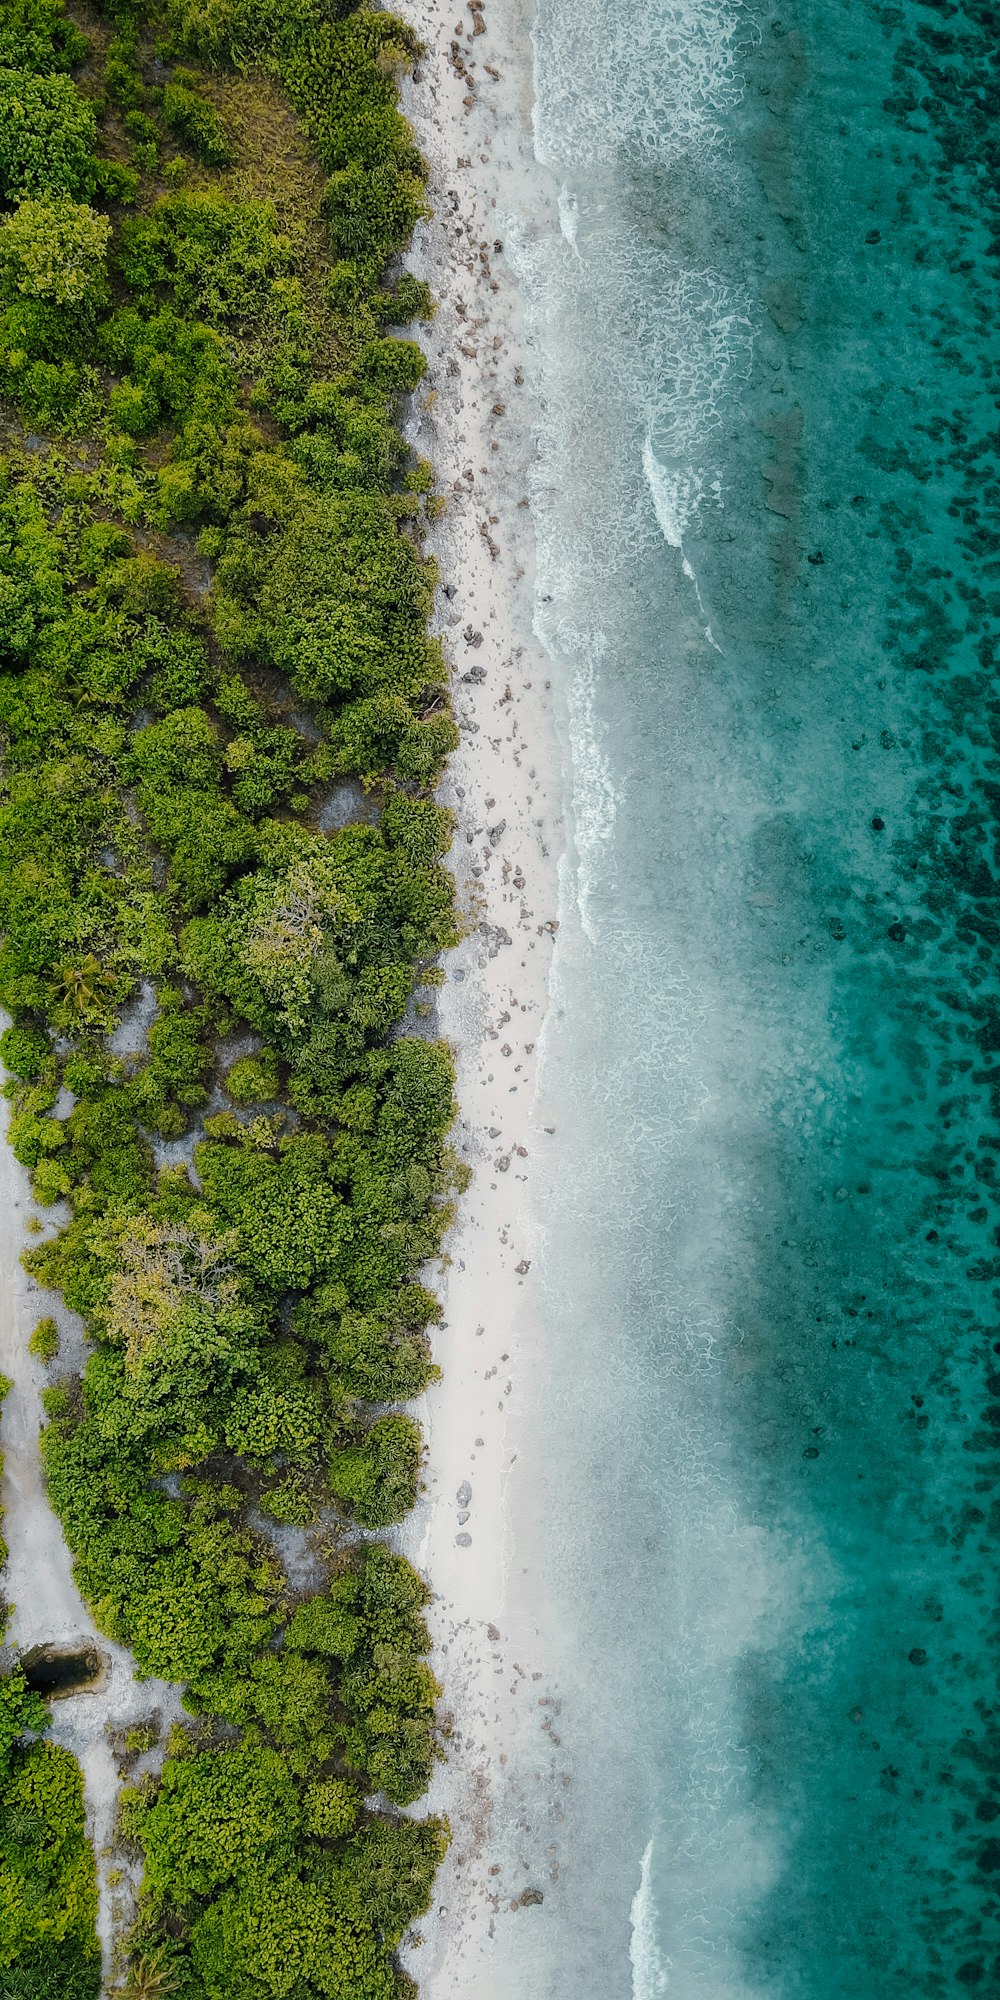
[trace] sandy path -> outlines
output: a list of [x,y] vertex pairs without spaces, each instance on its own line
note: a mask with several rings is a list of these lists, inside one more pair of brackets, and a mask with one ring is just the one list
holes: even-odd
[[[122,1862],[112,1849],[120,1777],[107,1733],[159,1715],[164,1733],[179,1712],[181,1690],[159,1680],[136,1681],[130,1653],[105,1639],[99,1632],[73,1581],[71,1561],[59,1522],[48,1500],[37,1448],[42,1419],[41,1390],[47,1380],[80,1368],[83,1352],[81,1324],[55,1294],[43,1292],[24,1272],[19,1257],[28,1238],[23,1231],[26,1217],[34,1211],[27,1172],[15,1159],[6,1141],[10,1106],[0,1099],[0,1370],[13,1382],[0,1418],[0,1442],[4,1457],[2,1499],[6,1514],[4,1532],[10,1551],[3,1578],[4,1596],[13,1607],[7,1630],[6,1660],[43,1643],[71,1647],[93,1641],[109,1663],[103,1686],[53,1703],[51,1737],[75,1754],[83,1770],[88,1830],[98,1860],[99,1926],[106,1990],[112,1985],[114,1945],[130,1915],[134,1883],[129,1876],[113,1889],[107,1875]],[[42,1316],[54,1316],[61,1330],[60,1354],[50,1371],[28,1354],[27,1343],[34,1326]],[[48,1234],[53,1233],[52,1211],[40,1211]],[[136,1769],[150,1769],[159,1754],[153,1751]]]

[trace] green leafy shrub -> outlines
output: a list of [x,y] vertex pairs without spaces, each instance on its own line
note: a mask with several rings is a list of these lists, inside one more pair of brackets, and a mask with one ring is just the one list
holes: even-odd
[[28,1082],[36,1081],[41,1075],[51,1060],[51,1045],[48,1035],[41,1029],[15,1025],[5,1030],[0,1037],[0,1059],[10,1074]]
[[244,1057],[233,1064],[225,1079],[226,1092],[238,1103],[266,1102],[277,1097],[279,1085],[277,1065],[273,1051],[262,1049],[255,1055]]
[[65,16],[61,0],[6,0],[3,20],[0,24],[0,67],[43,75],[58,71],[67,71],[87,54],[88,41]]
[[48,300],[57,306],[78,309],[87,306],[93,311],[107,297],[106,262],[111,223],[90,207],[64,198],[23,199],[15,211],[0,224],[0,266],[16,291],[25,297]]
[[32,75],[13,68],[0,70],[0,191],[7,202],[25,197],[66,196],[74,200],[90,195],[95,184],[94,153],[97,126],[93,108],[66,75]]
[[85,1835],[81,1773],[68,1751],[45,1742],[19,1747],[15,1738],[25,1729],[44,1729],[48,1719],[45,1703],[27,1691],[20,1673],[0,1681],[0,1745],[15,1731],[14,1740],[6,1743],[0,1781],[3,1832],[0,1841],[0,1991],[53,2000],[98,2000],[99,1962],[95,1933],[97,1898],[93,1855]]
[[47,1707],[42,1697],[29,1688],[23,1672],[19,1669],[0,1678],[0,1783],[6,1786],[15,1764],[14,1747],[23,1734],[30,1731],[41,1732],[46,1728],[48,1721]]
[[213,105],[193,88],[188,73],[177,70],[163,92],[162,115],[168,129],[187,142],[200,160],[206,165],[218,167],[228,165],[231,155],[224,123]]
[[329,1468],[330,1485],[337,1498],[346,1505],[364,1527],[387,1527],[404,1516],[414,1504],[422,1450],[420,1427],[403,1414],[396,1413],[379,1418],[368,1429],[362,1444],[337,1450],[331,1457]]
[[336,1840],[351,1832],[359,1817],[360,1801],[356,1790],[343,1779],[331,1776],[310,1783],[305,1794],[305,1822],[310,1835],[322,1840]]
[[52,1362],[59,1350],[59,1332],[57,1324],[53,1318],[47,1317],[39,1321],[33,1331],[28,1343],[29,1352],[44,1363]]
[[119,264],[125,281],[139,298],[152,304],[164,293],[168,293],[176,309],[200,314],[211,326],[241,325],[270,308],[274,285],[294,268],[292,244],[279,227],[274,207],[261,202],[232,203],[214,191],[173,194],[162,199],[151,213],[125,223]]

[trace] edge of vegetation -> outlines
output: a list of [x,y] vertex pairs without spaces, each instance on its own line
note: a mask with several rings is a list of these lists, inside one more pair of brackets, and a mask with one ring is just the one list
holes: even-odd
[[[418,1274],[440,1248],[464,1174],[447,1142],[454,1111],[451,1053],[422,1031],[440,952],[456,941],[448,816],[432,796],[455,735],[441,650],[426,629],[437,574],[423,547],[432,479],[399,434],[399,399],[420,384],[422,352],[396,332],[432,305],[398,260],[425,205],[425,169],[398,106],[397,75],[418,50],[406,25],[353,0],[111,0],[98,10],[54,0],[6,0],[0,20],[0,995],[14,1022],[1,1039],[14,1150],[53,1219],[24,1262],[84,1320],[90,1348],[82,1382],[59,1372],[57,1329],[44,1320],[31,1349],[51,1370],[43,1460],[83,1593],[102,1631],[131,1648],[140,1673],[184,1683],[186,1720],[172,1731],[163,1770],[124,1792],[119,1837],[144,1865],[126,1980],[135,2000],[398,2000],[413,1989],[394,1954],[430,1898],[448,1827],[404,1812],[423,1794],[440,1747],[422,1578],[378,1537],[414,1503],[423,1441],[404,1405],[435,1376],[428,1336],[440,1309]],[[93,1859],[84,1837],[81,1776],[69,1755],[43,1739],[48,1710],[17,1670],[0,1683],[0,2000],[95,2000],[100,1983]],[[321,1541],[318,1590],[294,1589],[281,1555],[302,1528]]]

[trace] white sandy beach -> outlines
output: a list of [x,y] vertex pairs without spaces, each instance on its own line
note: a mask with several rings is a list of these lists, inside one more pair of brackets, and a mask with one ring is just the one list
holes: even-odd
[[455,1144],[475,1173],[448,1246],[444,1325],[434,1345],[444,1379],[426,1395],[420,1413],[429,1445],[424,1499],[404,1533],[404,1545],[432,1583],[435,1661],[453,1731],[448,1762],[435,1781],[428,1803],[451,1818],[454,1841],[439,1878],[435,1910],[406,1961],[427,2000],[514,1999],[504,1965],[510,1925],[541,1925],[541,1900],[557,1883],[566,1774],[557,1732],[558,1703],[533,1594],[532,1545],[540,1468],[524,1450],[516,1416],[544,1335],[530,1268],[538,1231],[532,1204],[539,1164],[552,1141],[536,1114],[536,1076],[558,921],[558,859],[564,843],[559,755],[547,661],[532,633],[534,547],[526,496],[535,431],[518,293],[504,238],[508,229],[559,228],[532,153],[530,26],[517,0],[490,0],[463,13],[453,0],[409,0],[404,10],[427,50],[404,94],[404,106],[431,167],[432,221],[420,229],[409,264],[431,284],[439,310],[425,338],[430,370],[412,442],[430,460],[449,509],[434,539],[442,574],[438,621],[453,670],[455,711],[462,734],[441,794],[458,822],[451,859],[469,934],[448,961],[439,1019],[457,1057],[459,1113]]

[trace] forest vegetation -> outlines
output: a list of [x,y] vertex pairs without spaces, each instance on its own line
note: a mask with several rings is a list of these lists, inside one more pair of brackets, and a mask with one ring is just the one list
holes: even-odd
[[[51,0],[4,0],[0,14],[0,997],[13,1022],[1,1039],[15,1152],[56,1222],[25,1254],[28,1270],[84,1318],[90,1349],[82,1381],[61,1375],[51,1319],[32,1338],[52,1377],[41,1449],[81,1590],[102,1630],[131,1649],[139,1673],[184,1683],[186,1720],[173,1731],[163,1772],[124,1793],[120,1837],[144,1865],[127,1991],[202,2000],[397,2000],[412,1988],[394,1953],[428,1901],[448,1829],[405,1812],[423,1794],[440,1747],[422,1579],[378,1538],[414,1504],[423,1446],[405,1405],[434,1377],[429,1335],[440,1309],[419,1274],[439,1250],[463,1176],[447,1139],[454,1112],[450,1051],[423,1031],[438,955],[456,940],[448,815],[432,797],[455,736],[440,645],[427,633],[436,572],[423,547],[433,484],[400,435],[400,398],[419,387],[425,360],[403,330],[432,305],[399,260],[426,202],[425,169],[398,105],[397,75],[417,51],[403,23],[351,0],[113,0],[98,10]],[[0,2000],[96,2000],[95,1876],[74,1760],[45,1739],[48,1710],[17,1670],[0,1683]],[[324,1533],[324,1587],[310,1598],[292,1590],[279,1554],[286,1529]],[[115,1054],[116,1026],[148,1022],[141,1050]]]

